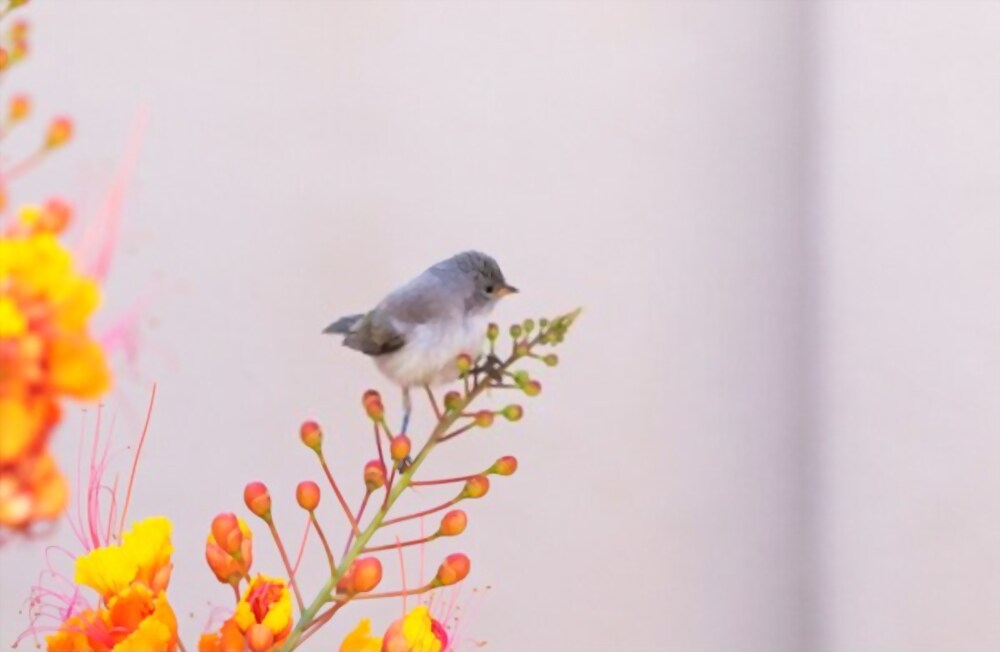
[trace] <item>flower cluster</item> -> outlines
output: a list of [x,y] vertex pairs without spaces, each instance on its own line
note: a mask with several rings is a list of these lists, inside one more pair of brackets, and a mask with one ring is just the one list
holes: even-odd
[[[468,514],[457,504],[483,498],[491,489],[491,477],[513,476],[519,464],[514,456],[503,456],[479,472],[454,477],[422,479],[417,472],[436,447],[472,430],[492,427],[498,417],[514,422],[522,418],[525,410],[516,403],[496,409],[473,407],[488,390],[511,390],[537,397],[542,387],[521,364],[532,359],[553,367],[559,361],[553,352],[540,353],[541,348],[561,344],[578,311],[549,320],[527,320],[510,328],[512,347],[504,360],[497,355],[499,329],[494,323],[487,332],[488,351],[476,359],[463,355],[455,362],[461,374],[462,391],[449,391],[439,403],[430,388],[425,389],[437,422],[412,459],[413,443],[407,434],[393,434],[387,422],[385,408],[379,393],[368,389],[361,403],[373,426],[375,456],[359,469],[365,492],[357,509],[351,509],[325,455],[329,445],[318,422],[304,421],[299,430],[300,441],[314,454],[347,523],[344,551],[338,560],[330,544],[329,525],[319,522],[316,511],[321,499],[320,485],[310,480],[301,481],[295,491],[296,502],[307,513],[307,532],[316,532],[330,573],[311,602],[304,601],[297,572],[306,540],[293,564],[276,523],[270,492],[263,482],[250,482],[244,489],[245,507],[264,524],[274,542],[284,567],[281,577],[251,574],[253,533],[244,521],[233,513],[220,513],[212,522],[205,550],[206,561],[219,583],[231,585],[236,605],[218,629],[201,636],[200,651],[247,650],[254,652],[295,649],[327,623],[342,608],[352,602],[380,598],[419,596],[462,582],[471,572],[471,560],[460,551],[445,556],[431,580],[414,587],[378,592],[383,575],[381,555],[463,534],[468,526]],[[341,652],[377,650],[435,652],[455,650],[456,640],[446,622],[433,618],[426,604],[420,604],[378,636],[372,633],[371,621],[364,618],[342,643]],[[399,516],[389,516],[402,493],[417,487],[456,487],[451,498],[429,509]],[[375,536],[389,527],[441,514],[437,529],[429,535],[382,544],[372,543]],[[368,506],[375,505],[375,513],[366,519]],[[298,617],[293,616],[293,601],[298,608]]]
[[[0,529],[21,530],[36,522],[57,517],[67,501],[67,485],[46,445],[60,418],[64,398],[97,399],[109,388],[110,374],[101,345],[90,335],[89,320],[101,297],[95,279],[81,272],[72,254],[59,239],[71,220],[71,207],[60,199],[51,199],[43,203],[22,206],[0,231],[0,421],[3,425],[3,436],[0,440]],[[68,118],[54,118],[37,148],[23,159],[0,170],[0,212],[7,214],[8,185],[70,139],[73,125]],[[18,21],[5,33],[0,52],[0,75],[23,60],[28,53],[28,26]],[[10,98],[5,119],[0,124],[0,138],[31,117],[31,99],[19,93]],[[4,12],[23,2],[8,2]]]
[[171,523],[166,517],[152,517],[136,523],[130,532],[125,533],[122,543],[97,548],[76,559],[74,580],[78,585],[92,588],[100,597],[99,606],[69,616],[55,633],[46,638],[50,652],[69,652],[151,650],[175,650],[177,646],[177,619],[165,595],[172,569]]

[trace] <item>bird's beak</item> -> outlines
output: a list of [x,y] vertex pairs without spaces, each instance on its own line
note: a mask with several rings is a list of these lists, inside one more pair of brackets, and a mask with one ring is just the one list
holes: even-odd
[[516,287],[505,285],[499,288],[496,293],[498,297],[502,297],[506,296],[510,294],[514,294],[520,292]]

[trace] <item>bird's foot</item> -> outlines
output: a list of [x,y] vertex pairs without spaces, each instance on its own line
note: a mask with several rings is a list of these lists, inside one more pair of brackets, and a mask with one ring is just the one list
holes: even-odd
[[492,353],[486,356],[484,360],[472,370],[473,374],[477,374],[482,373],[488,378],[496,383],[502,382],[503,377],[502,370],[503,362],[499,357]]

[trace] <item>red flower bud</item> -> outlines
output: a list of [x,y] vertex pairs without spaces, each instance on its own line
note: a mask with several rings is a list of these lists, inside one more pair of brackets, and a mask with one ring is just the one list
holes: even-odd
[[454,553],[446,558],[439,568],[435,579],[435,583],[441,586],[449,586],[461,581],[467,576],[470,571],[471,565],[469,558],[465,555],[461,553]]
[[516,472],[518,465],[517,459],[512,456],[505,456],[498,459],[491,468],[489,472],[504,476],[510,476]]
[[271,509],[271,499],[267,487],[261,482],[251,482],[246,485],[244,492],[244,501],[248,508],[252,513],[266,521],[270,519]]
[[472,358],[467,354],[463,353],[458,356],[456,360],[456,365],[459,371],[464,374],[471,370],[472,366]]
[[63,116],[54,119],[50,124],[46,133],[45,148],[55,148],[63,145],[70,140],[73,134],[73,124],[70,118]]
[[239,554],[243,537],[238,522],[237,517],[232,513],[223,513],[217,515],[213,520],[211,526],[211,534],[216,544],[220,546],[225,552],[231,555]]
[[364,393],[362,402],[368,416],[374,421],[381,421],[384,417],[384,407],[379,393],[375,390],[369,389]]
[[274,645],[274,632],[268,627],[259,623],[255,623],[246,631],[246,639],[250,652],[268,652]]
[[478,427],[487,428],[493,424],[494,418],[493,412],[488,410],[481,410],[475,414],[475,422]]
[[386,468],[380,460],[371,460],[364,466],[364,481],[368,491],[372,492],[386,485]]
[[320,453],[323,437],[322,430],[317,422],[309,420],[302,423],[300,427],[300,439],[306,446]]
[[396,436],[391,440],[390,447],[390,453],[392,458],[396,463],[404,460],[408,457],[411,450],[411,443],[409,438],[404,433]]
[[477,499],[485,496],[489,489],[490,483],[488,478],[484,475],[477,475],[467,480],[462,492],[461,496],[466,498]]
[[302,481],[297,485],[296,492],[296,499],[300,507],[307,511],[311,512],[316,509],[320,500],[320,489],[317,483],[310,481]]
[[467,528],[467,516],[465,512],[461,510],[451,510],[442,518],[438,533],[442,536],[456,536],[462,533]]

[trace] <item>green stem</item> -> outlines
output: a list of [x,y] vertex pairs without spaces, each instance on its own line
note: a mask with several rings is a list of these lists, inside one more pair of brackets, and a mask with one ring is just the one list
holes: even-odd
[[[438,423],[416,458],[407,470],[399,476],[382,506],[365,529],[354,541],[347,553],[342,559],[334,574],[328,579],[310,605],[302,611],[294,629],[288,637],[282,647],[280,652],[290,652],[298,646],[306,629],[311,625],[319,612],[327,602],[332,601],[332,592],[339,580],[366,546],[371,538],[381,526],[387,514],[397,499],[409,486],[413,476],[429,454],[457,419],[461,417],[461,412],[477,398],[482,392],[490,387],[491,383],[485,382],[476,385],[466,396],[464,403],[460,408],[446,413]],[[502,365],[501,372],[521,357],[514,353]],[[537,337],[528,343],[531,348],[541,341],[544,331],[540,331]],[[359,527],[355,521],[354,526]]]

